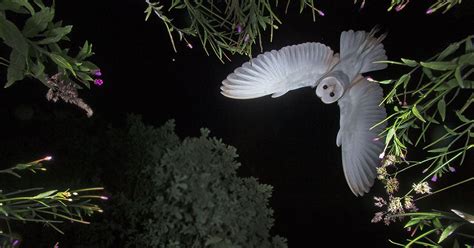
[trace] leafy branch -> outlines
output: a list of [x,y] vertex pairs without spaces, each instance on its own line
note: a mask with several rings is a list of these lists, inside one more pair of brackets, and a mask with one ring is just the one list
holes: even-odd
[[[193,47],[189,40],[189,37],[197,37],[201,43],[207,55],[209,55],[209,47],[222,62],[224,57],[230,60],[226,53],[236,54],[235,53],[252,56],[252,46],[257,40],[262,50],[262,33],[270,28],[270,41],[272,40],[273,32],[281,22],[275,12],[278,5],[278,1],[263,0],[226,0],[216,4],[217,1],[187,0],[172,0],[168,7],[158,1],[146,0],[148,6],[145,11],[147,20],[153,12],[164,24],[167,30],[172,45],[175,52],[177,51],[174,39],[174,35],[178,36],[180,41],[184,40],[189,48]],[[184,12],[189,20],[189,24],[185,27],[178,27],[173,19],[167,16],[179,11]],[[316,8],[313,0],[300,0],[300,11],[307,7],[311,9],[313,13],[313,20],[315,20],[315,14],[324,15],[324,13]],[[290,2],[291,1],[287,1],[287,9]]]
[[[431,5],[426,11],[426,14],[431,14],[437,11],[442,11],[443,14],[450,10],[453,7],[459,4],[461,4],[462,0],[436,0],[436,2]],[[403,10],[410,2],[410,0],[391,0],[391,1],[387,10],[388,11],[393,11],[391,10],[399,11]],[[365,0],[361,0],[360,8],[363,8],[365,5]],[[360,0],[354,0],[355,5]]]
[[[100,187],[86,188],[74,190],[69,189],[64,191],[52,190],[46,191],[42,188],[32,188],[5,193],[0,189],[0,219],[7,223],[8,230],[3,230],[0,226],[0,235],[8,236],[11,231],[9,221],[15,221],[43,223],[61,233],[63,233],[57,225],[65,221],[82,223],[83,224],[90,224],[84,218],[84,216],[89,216],[97,212],[102,212],[102,208],[91,202],[97,199],[107,200],[108,197],[95,193],[104,189]],[[34,173],[47,170],[41,162],[51,160],[50,156],[27,163],[19,164],[8,169],[0,170],[0,174],[9,174],[20,178],[19,171],[28,170]]]
[[[93,54],[91,45],[87,40],[74,57],[70,53],[70,49],[61,45],[66,41],[70,41],[68,36],[72,29],[72,25],[63,25],[61,21],[54,22],[55,10],[54,5],[48,7],[40,0],[25,0],[21,1],[13,0],[5,0],[0,3],[0,37],[5,45],[11,49],[8,58],[0,54],[0,65],[7,68],[5,89],[15,83],[26,78],[32,78],[38,80],[54,91],[68,99],[72,97],[80,99],[77,95],[77,89],[90,88],[91,82],[99,86],[103,83],[102,79],[98,78],[101,74],[99,69],[95,64],[88,60]],[[53,75],[61,75],[61,81],[71,87],[58,87],[56,83],[51,83]],[[68,101],[86,110],[89,116],[93,113],[82,105],[75,104],[79,101]],[[25,17],[26,21],[21,29],[18,20]],[[69,88],[65,91],[60,91],[64,88]]]
[[[380,123],[388,122],[389,124],[383,133],[386,137],[386,146],[382,154],[383,164],[378,170],[378,177],[385,186],[388,196],[388,201],[380,197],[375,197],[375,205],[379,207],[388,207],[386,211],[378,212],[372,221],[377,222],[383,219],[386,224],[408,216],[410,219],[404,228],[413,229],[412,235],[413,239],[408,239],[406,244],[397,243],[392,241],[393,244],[409,247],[414,244],[423,245],[429,247],[441,247],[440,243],[453,233],[457,236],[473,239],[472,235],[457,233],[457,229],[467,220],[470,224],[473,219],[465,219],[470,215],[457,210],[452,213],[438,212],[419,212],[415,202],[430,196],[461,185],[474,181],[474,177],[468,178],[441,189],[432,192],[429,181],[435,182],[447,173],[456,171],[456,167],[464,164],[468,152],[474,147],[472,143],[474,122],[469,115],[474,97],[472,90],[474,86],[474,50],[472,42],[473,36],[468,37],[449,46],[441,52],[426,61],[418,61],[402,58],[400,62],[396,61],[384,61],[391,64],[407,67],[409,71],[396,80],[385,80],[378,83],[390,85],[390,90],[381,104],[394,104],[393,113]],[[402,196],[396,196],[399,186],[399,178],[404,171],[419,167],[424,175]],[[411,161],[406,159],[411,155],[407,152],[421,146],[425,159]],[[427,135],[435,128],[442,130],[442,134],[430,141]],[[425,226],[430,226],[428,231],[415,235],[417,231],[422,231]],[[453,247],[459,247],[457,237],[453,242]],[[453,213],[458,216],[454,220]],[[455,109],[451,113],[448,109]]]

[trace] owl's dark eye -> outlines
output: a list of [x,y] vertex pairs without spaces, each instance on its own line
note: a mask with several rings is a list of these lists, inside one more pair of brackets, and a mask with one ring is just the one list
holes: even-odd
[[325,85],[324,84],[323,89],[327,89],[328,87],[329,86]]
[[330,97],[334,97],[335,94],[332,92],[328,95],[330,95]]

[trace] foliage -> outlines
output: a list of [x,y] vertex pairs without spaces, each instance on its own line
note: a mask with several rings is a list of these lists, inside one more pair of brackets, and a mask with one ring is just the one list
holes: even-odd
[[[461,4],[462,0],[436,0],[436,2],[431,5],[427,10],[426,13],[429,14],[436,12],[436,11],[444,9],[442,13],[445,13],[450,10],[450,9],[456,5]],[[394,9],[398,11],[402,10],[410,1],[411,0],[391,0],[390,6],[387,11],[392,11],[390,10]]]
[[[153,13],[165,24],[173,49],[177,51],[174,36],[178,36],[179,41],[184,41],[189,48],[193,48],[190,37],[197,37],[207,55],[209,47],[223,63],[223,58],[230,60],[227,53],[252,56],[252,46],[258,42],[262,51],[262,34],[270,28],[270,41],[272,40],[273,32],[282,22],[277,14],[279,1],[263,0],[238,0],[210,1],[197,0],[193,1],[187,0],[173,0],[166,4],[157,1],[145,0],[148,6],[145,11],[147,21]],[[439,10],[446,12],[456,5],[460,4],[462,0],[438,0],[427,9],[426,13],[431,14]],[[325,13],[316,7],[313,0],[299,0],[299,9],[301,13],[307,6],[312,12],[314,22],[317,14],[324,17]],[[410,0],[391,0],[388,10],[402,11]],[[178,15],[184,13],[186,22],[182,27],[176,23],[176,19],[169,17]],[[364,8],[366,0],[361,0],[360,8]],[[285,11],[287,11],[291,0],[287,0]],[[355,0],[354,5],[360,1]]]
[[[383,218],[387,224],[405,216],[410,217],[404,228],[413,229],[413,239],[409,239],[407,246],[418,244],[431,247],[439,247],[449,235],[454,236],[453,247],[458,247],[458,237],[468,238],[472,240],[474,236],[458,232],[458,228],[467,223],[472,223],[472,217],[468,219],[469,214],[456,210],[450,212],[434,211],[419,211],[415,204],[419,200],[448,189],[474,180],[471,176],[445,188],[431,192],[429,181],[435,182],[465,163],[466,156],[472,155],[474,122],[468,114],[472,112],[471,105],[474,100],[474,94],[472,90],[474,86],[474,49],[472,43],[473,35],[453,44],[425,62],[402,58],[401,62],[389,61],[387,62],[409,68],[409,71],[396,80],[386,80],[378,83],[389,84],[391,88],[382,103],[394,104],[393,113],[385,120],[390,123],[384,132],[386,136],[386,147],[383,155],[384,163],[378,171],[380,180],[384,183],[388,194],[388,201],[381,198],[376,197],[376,205],[380,207],[388,207],[386,211],[377,213],[373,221],[377,222]],[[399,179],[404,171],[416,168],[422,169],[422,178],[417,182],[402,196],[395,196],[399,188]],[[425,159],[408,161],[409,149],[414,151],[417,146],[422,148]],[[442,130],[438,137],[431,141],[428,134],[435,129]],[[415,236],[417,230],[424,231]],[[448,109],[457,109],[452,112]]]
[[88,237],[79,241],[84,248],[93,245],[97,247],[286,247],[286,240],[277,236],[270,239],[269,230],[273,224],[272,211],[268,206],[268,201],[271,194],[271,186],[259,184],[255,178],[239,178],[235,172],[239,165],[235,160],[236,156],[235,149],[214,138],[208,138],[208,130],[203,130],[199,138],[187,138],[182,141],[175,135],[173,122],[169,122],[159,129],[144,125],[140,119],[132,116],[129,120],[126,128],[114,128],[109,131],[107,140],[112,141],[104,158],[112,165],[103,176],[104,182],[112,196],[102,219],[75,236]]
[[[100,76],[100,72],[95,64],[88,60],[93,54],[91,44],[87,40],[74,57],[70,53],[70,49],[62,45],[64,41],[70,41],[68,36],[72,29],[72,25],[63,25],[62,21],[54,22],[55,10],[54,6],[46,6],[42,0],[3,0],[0,4],[0,37],[5,45],[11,49],[8,57],[0,56],[0,65],[7,67],[5,88],[26,78],[37,79],[49,88],[48,99],[56,101],[59,97],[82,108],[87,112],[88,116],[92,115],[92,110],[78,97],[77,90],[85,86],[89,88],[91,82],[102,85],[102,80],[91,76]],[[22,27],[19,20],[26,19]]]
[[[278,1],[264,0],[247,0],[203,1],[173,0],[166,6],[158,1],[154,1],[146,0],[148,6],[146,10],[146,20],[153,13],[164,23],[169,35],[174,50],[176,51],[176,46],[174,42],[173,34],[177,34],[180,40],[184,40],[191,49],[192,47],[188,37],[197,37],[208,55],[208,47],[210,47],[218,58],[222,61],[224,57],[230,60],[227,56],[226,52],[242,54],[251,56],[252,52],[252,46],[258,40],[261,48],[262,42],[262,32],[271,29],[270,41],[274,30],[281,24],[279,17],[275,14]],[[188,15],[189,23],[186,27],[182,28],[178,27],[173,19],[167,16],[179,11],[183,11]],[[324,15],[321,11],[316,8],[312,0],[300,0],[300,12],[306,7],[310,7],[313,12],[313,19],[315,19],[315,12]]]
[[[53,228],[58,232],[63,233],[57,225],[66,221],[87,224],[90,223],[84,219],[84,215],[89,216],[97,212],[102,212],[101,208],[91,202],[95,199],[108,199],[104,196],[96,195],[95,191],[100,191],[104,188],[86,188],[74,190],[67,189],[63,191],[53,190],[46,191],[42,188],[30,188],[22,190],[17,190],[12,192],[6,193],[0,190],[0,219],[6,223],[6,227],[0,226],[0,243],[2,247],[9,247],[14,245],[19,240],[15,240],[11,237],[12,231],[9,225],[11,221],[42,223]],[[8,169],[0,170],[0,174],[9,174],[17,177],[21,177],[17,171],[28,170],[34,173],[47,170],[41,162],[49,160],[52,157],[46,157],[42,159],[23,164],[19,164]],[[29,194],[36,193],[33,195]]]

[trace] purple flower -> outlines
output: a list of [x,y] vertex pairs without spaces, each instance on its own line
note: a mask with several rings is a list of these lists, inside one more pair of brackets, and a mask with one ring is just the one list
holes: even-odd
[[438,178],[437,175],[434,175],[431,179],[432,182],[436,182]]
[[189,49],[192,49],[193,47],[191,43],[187,42],[187,44],[186,44]]
[[18,239],[14,239],[16,240],[13,240],[12,245],[13,247],[17,246],[20,242]]
[[104,83],[102,79],[95,79],[94,82],[94,84],[100,86]]
[[239,35],[242,31],[242,27],[239,23],[236,27],[237,33],[239,33]]
[[405,6],[406,5],[397,5],[395,9],[397,12],[401,11]]
[[450,172],[454,172],[457,170],[453,167],[449,166],[448,168]]
[[430,8],[424,13],[428,14],[432,14],[434,11],[435,10]]
[[325,16],[325,13],[324,12],[320,10],[316,10],[320,16]]
[[99,69],[93,71],[93,75],[98,77],[102,76],[101,70]]

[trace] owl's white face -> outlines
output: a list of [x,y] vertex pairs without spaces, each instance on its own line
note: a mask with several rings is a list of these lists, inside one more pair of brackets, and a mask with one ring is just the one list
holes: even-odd
[[318,85],[316,89],[316,95],[321,98],[322,102],[326,104],[330,104],[335,102],[341,98],[344,93],[346,87],[348,86],[346,81],[344,75],[339,75],[339,73],[331,73],[323,78]]

